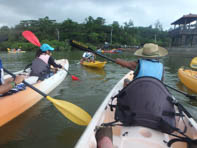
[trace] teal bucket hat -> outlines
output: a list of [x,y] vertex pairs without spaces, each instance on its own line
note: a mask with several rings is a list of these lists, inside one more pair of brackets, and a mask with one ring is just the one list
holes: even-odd
[[52,51],[55,49],[48,44],[44,43],[45,44],[42,44],[41,48],[40,46],[41,51],[49,51],[47,50]]

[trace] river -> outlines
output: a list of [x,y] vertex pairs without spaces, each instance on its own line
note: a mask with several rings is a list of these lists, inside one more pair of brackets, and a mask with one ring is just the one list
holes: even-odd
[[[4,126],[0,128],[0,148],[44,148],[42,147],[51,148],[72,148],[76,143],[86,127],[76,125],[66,118],[46,99],[43,99],[27,111]],[[70,64],[69,71],[71,74],[78,77],[81,81],[72,81],[71,77],[68,75],[64,81],[53,91],[49,95],[56,99],[60,99],[68,101],[86,110],[89,114],[93,116],[95,112],[107,94],[113,87],[129,70],[113,63],[108,62],[103,70],[95,70],[84,67],[79,64],[79,62],[82,52],[77,50],[65,52],[55,52],[53,56],[57,59],[66,58],[68,59]],[[192,92],[187,90],[179,81],[177,74],[178,69],[182,66],[188,67],[191,60],[196,54],[192,52],[185,54],[180,54],[177,50],[176,54],[170,54],[160,61],[165,64],[165,83],[175,88],[191,94]],[[23,69],[26,65],[30,63],[34,57],[35,52],[28,52],[20,54],[9,54],[6,52],[1,52],[0,55],[5,68],[13,72]],[[170,90],[173,95],[186,107],[196,120],[197,118],[197,100],[190,100],[181,94]],[[105,56],[109,56],[113,59],[118,57],[127,60],[134,60],[136,59],[131,52],[125,52],[120,54],[108,54]],[[97,59],[102,61],[105,60],[97,56]]]

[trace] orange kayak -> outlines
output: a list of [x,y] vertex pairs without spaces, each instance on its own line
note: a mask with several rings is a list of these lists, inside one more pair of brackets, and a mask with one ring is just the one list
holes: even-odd
[[[2,97],[0,97],[0,127],[7,123],[27,110],[34,105],[44,97],[42,96],[30,88],[26,87],[26,89],[18,92],[14,94],[8,96]],[[60,69],[52,76],[38,83],[35,83],[33,86],[37,88],[43,92],[47,94],[57,87],[65,78],[67,74],[66,70]],[[57,60],[56,62],[63,65],[65,67],[64,68],[68,70],[69,65],[68,60],[63,59],[61,60]],[[21,73],[24,74],[29,74],[27,73]],[[8,77],[10,76],[6,76],[4,77]]]

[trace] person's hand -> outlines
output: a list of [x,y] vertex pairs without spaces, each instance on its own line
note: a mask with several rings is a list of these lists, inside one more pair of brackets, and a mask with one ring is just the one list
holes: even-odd
[[58,68],[55,68],[55,67],[50,70],[54,73],[56,73],[58,70]]
[[26,77],[22,75],[18,75],[18,77],[17,75],[14,81],[16,84],[22,83],[22,82],[25,78]]

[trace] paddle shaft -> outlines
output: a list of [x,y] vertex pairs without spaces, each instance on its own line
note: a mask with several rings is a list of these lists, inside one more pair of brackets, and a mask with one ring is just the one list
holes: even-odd
[[169,88],[182,94],[191,99],[195,99],[196,97],[197,96],[193,96],[185,93],[170,86],[166,84],[164,84],[165,86]]
[[115,60],[103,55],[98,53],[89,47],[81,43],[74,40],[71,40],[70,43],[72,46],[82,50],[85,51],[91,52],[106,59],[112,62],[116,63],[116,61]]
[[72,75],[67,69],[63,68],[69,75]]
[[[40,94],[45,97],[47,97],[47,95],[46,94],[42,92],[38,89],[28,83],[24,80],[23,79],[23,83],[34,90]],[[7,70],[8,69],[3,68],[4,71],[9,74],[14,78],[16,78],[16,75]]]

